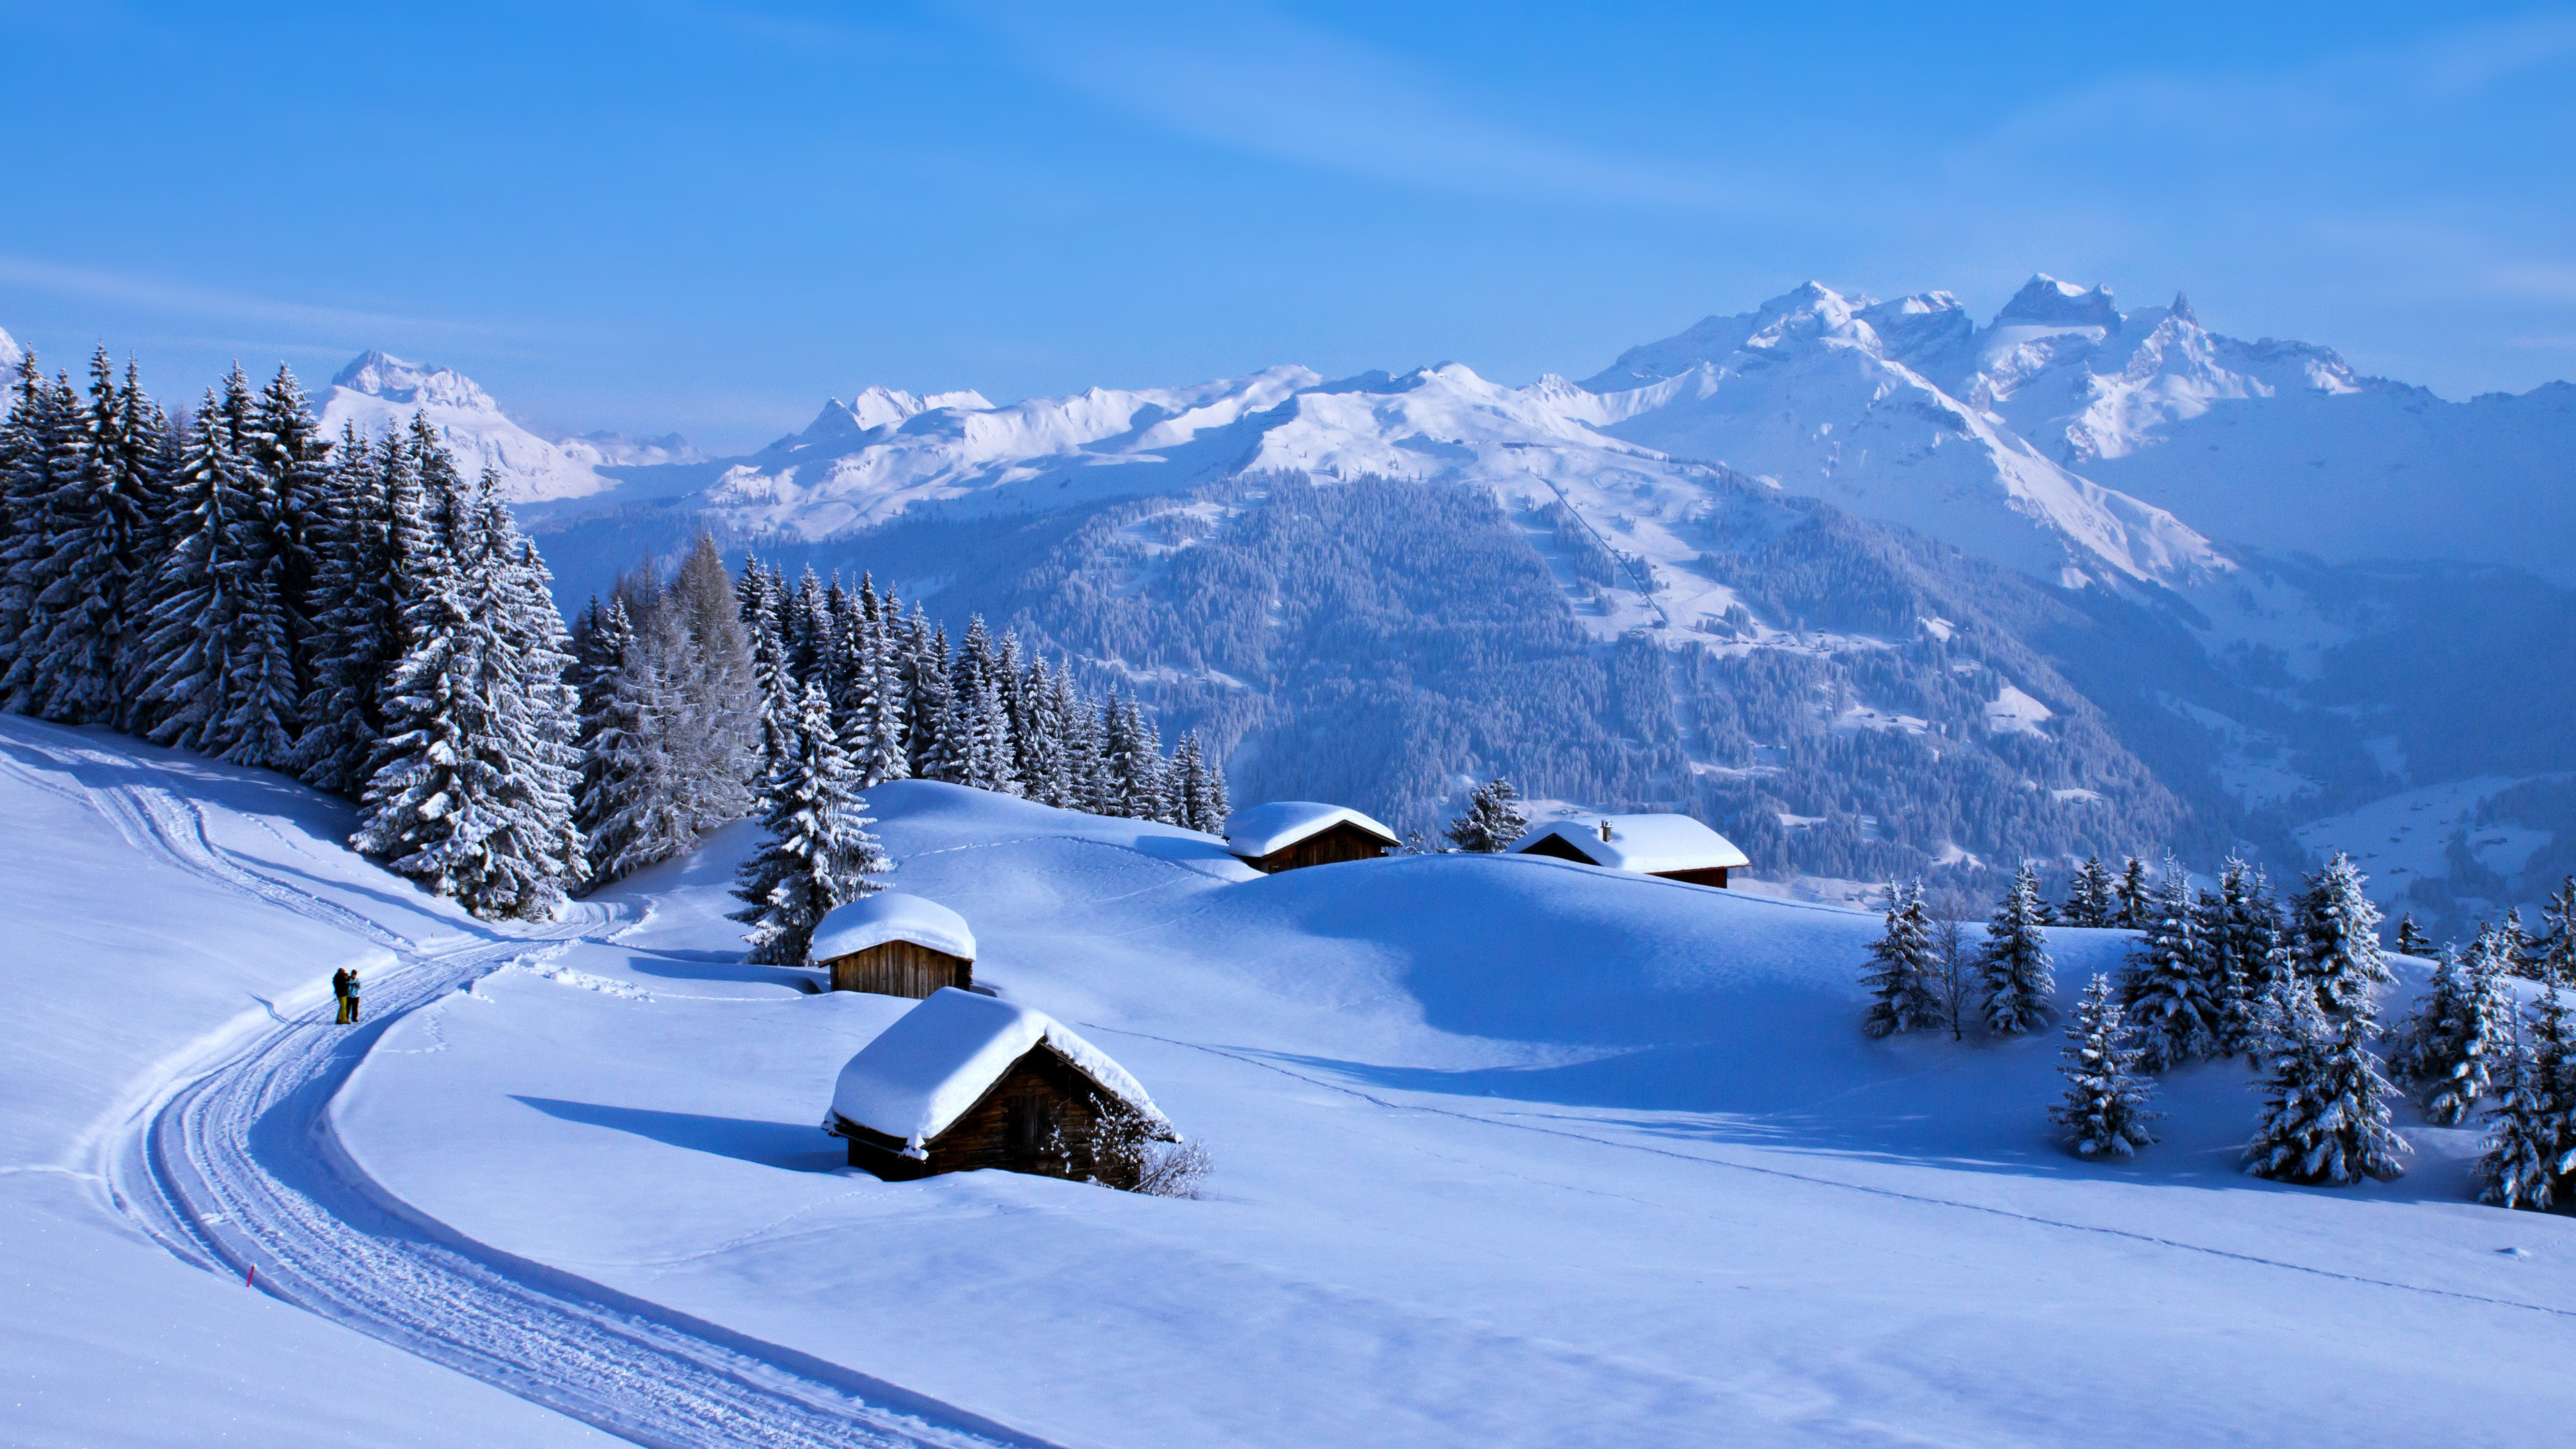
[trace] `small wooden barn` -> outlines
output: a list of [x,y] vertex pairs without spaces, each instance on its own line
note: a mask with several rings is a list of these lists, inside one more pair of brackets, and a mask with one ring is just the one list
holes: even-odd
[[1356,810],[1317,802],[1287,801],[1258,805],[1234,812],[1225,821],[1228,851],[1257,870],[1270,873],[1318,865],[1378,858],[1401,843],[1388,827]]
[[830,972],[831,989],[925,999],[942,988],[970,989],[977,945],[964,920],[946,907],[915,895],[880,891],[849,901],[829,912],[816,927],[809,942],[808,965]]
[[1679,814],[1577,816],[1536,826],[1507,846],[1509,852],[1538,855],[1725,889],[1730,869],[1749,865],[1749,858],[1737,847],[1699,820]]
[[890,1182],[986,1168],[1086,1180],[1132,1189],[1132,1165],[1096,1154],[1096,1130],[1105,1118],[1120,1117],[1151,1140],[1180,1140],[1142,1086],[1114,1061],[1051,1017],[986,996],[953,989],[937,991],[884,1031],[845,1066],[837,1081],[826,1129],[847,1139],[850,1163]]

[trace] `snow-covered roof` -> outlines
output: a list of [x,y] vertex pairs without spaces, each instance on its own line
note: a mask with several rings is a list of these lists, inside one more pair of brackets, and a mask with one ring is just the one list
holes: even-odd
[[1381,837],[1390,845],[1401,843],[1395,833],[1382,823],[1356,810],[1318,802],[1280,801],[1253,806],[1231,813],[1225,823],[1228,851],[1237,856],[1256,860],[1341,823],[1350,823]]
[[[1650,874],[1677,871],[1748,866],[1750,860],[1738,847],[1695,818],[1677,813],[1620,815],[1580,815],[1538,825],[1511,843],[1507,850],[1518,853],[1553,835],[1599,866]],[[1609,825],[1609,839],[1603,840],[1603,823]]]
[[817,964],[899,939],[968,960],[977,958],[976,942],[964,919],[950,909],[917,895],[881,891],[857,898],[833,909],[818,923],[810,939],[808,962]]
[[935,1138],[968,1112],[1016,1061],[1042,1042],[1066,1058],[1100,1087],[1160,1125],[1170,1125],[1142,1086],[1115,1062],[1074,1032],[1042,1013],[956,988],[941,988],[887,1028],[844,1067],[836,1083],[832,1108],[842,1119],[918,1146]]

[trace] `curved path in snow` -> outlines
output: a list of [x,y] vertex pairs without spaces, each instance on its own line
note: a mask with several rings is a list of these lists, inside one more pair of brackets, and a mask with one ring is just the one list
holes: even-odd
[[78,795],[141,849],[225,888],[365,936],[397,954],[399,967],[371,975],[365,1027],[338,1029],[319,1006],[221,1049],[163,1085],[111,1147],[106,1173],[118,1206],[179,1258],[255,1282],[259,1290],[637,1443],[679,1449],[707,1446],[1039,1446],[1042,1442],[821,1360],[747,1338],[474,1242],[413,1213],[362,1174],[339,1148],[326,1111],[333,1096],[391,1021],[512,961],[552,955],[621,924],[595,908],[555,927],[454,937],[430,949],[225,851],[212,840],[201,804],[159,782],[160,771],[103,736],[38,728],[37,748],[0,749],[0,768],[59,795]]

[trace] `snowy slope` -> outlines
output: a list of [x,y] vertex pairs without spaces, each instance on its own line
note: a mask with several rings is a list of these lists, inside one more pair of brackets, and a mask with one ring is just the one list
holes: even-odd
[[506,498],[518,504],[588,496],[611,485],[595,468],[609,459],[606,451],[591,445],[579,455],[533,434],[509,418],[486,392],[467,378],[449,368],[430,369],[371,350],[347,364],[318,403],[326,435],[337,437],[344,424],[353,422],[368,436],[408,425],[415,412],[426,417],[447,440],[469,478],[487,466],[499,471]]
[[[797,971],[741,966],[721,887],[744,833],[613,891],[640,926],[434,1001],[391,1030],[330,1113],[353,1163],[440,1227],[773,1344],[833,1359],[1051,1443],[1342,1445],[1748,1443],[2534,1442],[2576,1405],[2557,1363],[2575,1346],[2576,1224],[2464,1202],[2470,1134],[2410,1125],[2416,1171],[2402,1182],[2342,1192],[2286,1189],[2242,1178],[2233,1162],[2253,1105],[2241,1065],[2211,1065],[2171,1080],[2169,1139],[2131,1168],[2078,1164],[2053,1145],[2038,1109],[2054,1093],[2054,1043],[1866,1042],[1852,980],[1871,918],[1526,858],[1414,857],[1255,877],[1210,838],[909,781],[871,792],[902,886],[960,911],[985,948],[977,976],[1111,1051],[1219,1164],[1210,1199],[1185,1203],[989,1172],[891,1186],[848,1171],[815,1124],[840,1064],[911,1003],[800,990]],[[2057,932],[2062,996],[2126,948],[2113,933]]]
[[5,330],[0,330],[0,370],[12,372],[20,365],[24,355],[23,350]]
[[58,1446],[598,1444],[606,1438],[476,1381],[179,1262],[141,1234],[110,1197],[117,1144],[170,1083],[286,1019],[328,1019],[328,973],[346,963],[373,975],[396,958],[388,939],[433,946],[458,943],[472,927],[346,854],[346,812],[272,775],[218,766],[121,738],[0,716],[0,910],[11,930],[4,968],[11,1009],[0,1022],[0,1236],[10,1267],[0,1285],[7,1443]]

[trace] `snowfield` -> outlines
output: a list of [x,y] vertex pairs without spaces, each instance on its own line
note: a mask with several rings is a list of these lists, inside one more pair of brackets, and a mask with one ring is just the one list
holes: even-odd
[[[479,927],[333,848],[341,810],[284,781],[15,718],[0,720],[13,951],[3,1204],[12,1251],[13,1438],[39,1443],[170,1442],[229,1415],[245,1442],[555,1443],[603,1425],[641,1442],[1141,1445],[2544,1443],[2576,1408],[2576,1222],[2469,1203],[2474,1134],[2401,1118],[2416,1155],[2403,1181],[2338,1192],[2262,1184],[2236,1170],[2255,1102],[2242,1064],[2205,1065],[2168,1079],[2166,1141],[2126,1168],[2076,1162],[2046,1128],[2058,1041],[1864,1040],[1854,977],[1875,917],[1528,858],[1414,857],[1257,877],[1210,837],[910,781],[869,792],[901,888],[959,911],[978,938],[977,982],[1064,1022],[1130,1070],[1217,1165],[1204,1200],[1157,1199],[992,1172],[889,1185],[850,1170],[818,1124],[840,1066],[911,1003],[811,990],[813,972],[744,965],[725,887],[754,836],[739,825],[538,931]],[[2116,932],[2053,932],[2062,1004],[2126,948]],[[369,1025],[331,1028],[323,978],[349,960],[368,971]],[[313,1317],[241,1287],[237,1256]]]

